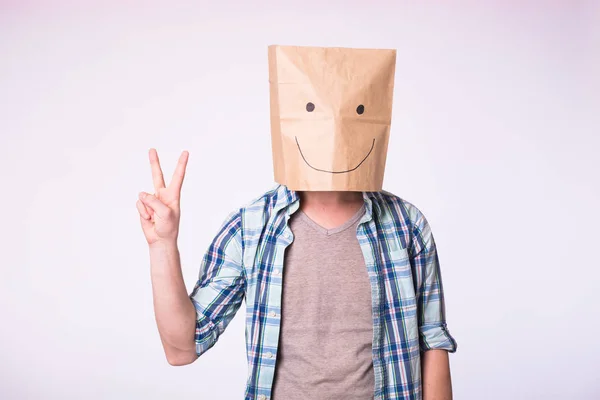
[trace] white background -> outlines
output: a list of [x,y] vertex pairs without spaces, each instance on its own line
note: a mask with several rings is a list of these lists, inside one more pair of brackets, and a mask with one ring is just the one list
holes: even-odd
[[398,53],[393,120],[384,188],[416,204],[430,220],[440,253],[449,327],[459,344],[451,363],[455,399],[600,399],[597,368],[600,355],[598,229],[600,221],[599,203],[600,13],[599,2],[459,2],[426,6],[413,2],[339,2],[239,2],[105,2],[101,5],[57,2],[5,1],[0,3],[0,141],[1,200],[0,267],[0,399],[242,399],[246,377],[243,307],[215,347],[190,366],[174,367],[167,365],[154,322],[147,247],[140,228],[135,203],[139,190],[152,191],[147,150],[156,147],[168,177],[184,148],[191,154],[184,190],[180,246],[185,278],[190,291],[197,277],[200,259],[227,213],[268,189],[273,185],[269,128],[267,44],[397,48]]

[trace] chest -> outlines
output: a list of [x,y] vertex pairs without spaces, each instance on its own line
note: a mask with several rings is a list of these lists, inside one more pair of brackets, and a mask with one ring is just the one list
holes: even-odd
[[[357,224],[350,233],[354,239],[353,246],[344,245],[336,246],[325,243],[314,243],[301,240],[295,241],[294,234],[288,221],[282,221],[279,225],[275,225],[255,240],[253,248],[247,248],[244,254],[244,266],[246,274],[246,303],[255,309],[281,309],[283,287],[292,282],[298,287],[314,282],[321,282],[321,290],[335,290],[345,285],[367,288],[374,307],[383,314],[402,312],[408,315],[416,313],[416,303],[413,273],[408,252],[394,230],[371,221]],[[305,265],[305,270],[300,270],[298,265]]]

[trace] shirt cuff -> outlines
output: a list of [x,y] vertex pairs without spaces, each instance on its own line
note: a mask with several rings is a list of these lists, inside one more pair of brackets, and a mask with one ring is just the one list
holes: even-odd
[[196,348],[196,352],[197,356],[200,356],[212,347],[214,346],[217,340],[218,334],[216,325],[203,316],[198,316],[196,323],[195,340]]
[[420,347],[421,351],[425,351],[435,349],[439,349],[446,350],[451,353],[457,352],[457,343],[448,330],[446,324],[431,324],[429,325],[422,325],[420,328]]

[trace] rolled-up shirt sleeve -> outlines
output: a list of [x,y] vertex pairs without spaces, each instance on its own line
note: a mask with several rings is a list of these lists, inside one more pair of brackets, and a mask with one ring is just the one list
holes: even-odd
[[439,259],[434,238],[429,225],[422,213],[414,225],[411,264],[412,264],[418,315],[420,346],[421,351],[433,349],[442,349],[454,353],[457,349],[457,342],[450,333],[447,325],[444,295]]
[[243,300],[245,291],[245,277],[243,272],[241,238],[241,216],[239,211],[230,214],[223,223],[218,233],[211,243],[202,260],[199,277],[190,296],[196,310],[196,330],[195,334],[196,352],[198,357],[214,346],[217,341],[237,312]]

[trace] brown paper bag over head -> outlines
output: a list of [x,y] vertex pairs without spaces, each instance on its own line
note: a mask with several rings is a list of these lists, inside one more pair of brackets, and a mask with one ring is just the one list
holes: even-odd
[[293,190],[312,191],[378,191],[382,189],[391,120],[396,56],[396,50],[379,49],[325,48],[317,47],[271,45],[269,49],[269,68],[272,146],[275,181]]

